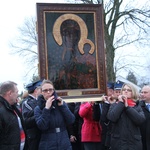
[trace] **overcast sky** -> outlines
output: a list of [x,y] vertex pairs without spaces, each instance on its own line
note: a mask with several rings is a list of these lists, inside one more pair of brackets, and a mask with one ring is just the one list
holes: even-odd
[[[18,32],[17,28],[22,26],[21,25],[24,23],[25,18],[28,18],[32,16],[36,16],[36,3],[39,2],[43,2],[43,3],[47,2],[48,3],[53,1],[51,0],[25,0],[2,0],[0,6],[0,17],[1,21],[0,26],[0,83],[5,81],[10,80],[14,81],[19,84],[18,85],[18,86],[21,91],[23,90],[23,85],[30,81],[24,77],[25,73],[23,62],[18,56],[12,55],[9,54],[11,50],[9,46],[9,42],[16,36],[17,36]],[[63,0],[54,0],[55,4],[57,2],[63,2]]]
[[[16,81],[14,82],[18,83],[18,87],[20,90],[21,92],[23,89],[23,85],[28,83],[25,82],[29,82],[28,79],[27,79],[24,77],[25,73],[23,62],[19,57],[14,55],[10,55],[10,52],[11,50],[9,46],[9,42],[18,34],[18,32],[17,28],[21,26],[24,22],[25,18],[29,18],[32,16],[36,16],[36,3],[39,2],[45,3],[46,2],[51,2],[53,1],[47,0],[2,0],[0,6],[0,53],[0,83],[5,81],[9,80]],[[61,0],[55,0],[54,2],[61,2],[59,1]],[[61,1],[62,2],[63,2],[62,0]]]

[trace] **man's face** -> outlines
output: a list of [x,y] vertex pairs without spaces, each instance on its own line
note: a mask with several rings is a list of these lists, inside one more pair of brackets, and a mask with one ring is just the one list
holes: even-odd
[[148,86],[144,86],[141,91],[141,99],[147,101],[145,102],[150,102],[150,87]]
[[117,97],[121,94],[121,90],[119,89],[116,90],[115,88],[114,92],[114,96]]
[[108,96],[112,96],[114,94],[114,90],[109,88],[107,88],[107,92]]

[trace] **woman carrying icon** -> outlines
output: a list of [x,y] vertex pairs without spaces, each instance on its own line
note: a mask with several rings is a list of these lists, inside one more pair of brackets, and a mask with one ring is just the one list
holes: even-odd
[[35,107],[34,112],[36,123],[38,127],[41,131],[42,133],[40,142],[39,146],[39,150],[72,150],[72,148],[68,134],[66,127],[68,125],[73,123],[75,119],[74,115],[73,114],[69,109],[67,105],[61,98],[56,95],[52,82],[48,80],[44,80],[41,85],[42,94],[38,97],[38,106]]
[[107,118],[113,123],[112,127],[111,136],[111,150],[142,150],[142,144],[140,130],[140,125],[144,122],[145,118],[144,114],[138,100],[137,100],[139,97],[138,90],[137,92],[136,88],[129,84],[125,83],[122,88],[121,91],[121,95],[119,95],[118,100],[118,102],[114,103],[111,105],[107,114]]

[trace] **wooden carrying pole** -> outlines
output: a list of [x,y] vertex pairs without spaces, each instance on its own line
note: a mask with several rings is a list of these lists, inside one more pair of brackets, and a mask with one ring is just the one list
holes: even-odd
[[102,96],[98,96],[100,97],[87,97],[73,98],[64,98],[63,100],[67,103],[71,103],[76,102],[74,103],[79,102],[83,102],[96,101],[94,102],[98,101],[102,101],[103,100]]

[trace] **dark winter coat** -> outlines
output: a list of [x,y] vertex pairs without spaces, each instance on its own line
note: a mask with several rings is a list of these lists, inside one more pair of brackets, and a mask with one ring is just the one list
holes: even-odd
[[110,106],[107,116],[108,119],[113,122],[112,132],[111,137],[111,150],[142,150],[142,142],[140,130],[140,126],[145,120],[145,116],[143,111],[139,103],[136,106],[132,107],[126,107],[125,108],[124,103],[120,102],[116,103],[115,103]]
[[62,106],[58,106],[56,99],[53,103],[53,106],[49,109],[44,108],[46,102],[43,97],[40,97],[39,102],[39,106],[36,106],[34,110],[35,119],[38,127],[41,131],[42,130],[41,138],[39,148],[39,150],[72,150],[71,144],[70,141],[67,130],[66,129],[66,125],[68,125],[74,123],[75,119],[75,116],[71,112],[68,107],[66,103],[64,101]]
[[[81,150],[81,141],[78,136],[78,118],[75,118],[75,122],[72,124],[68,126],[67,127],[68,132],[69,136],[69,137],[74,136],[76,137],[76,141],[75,142],[71,142],[72,146],[72,149],[75,150]],[[68,106],[72,113],[74,114],[75,104],[76,103],[67,103]]]
[[75,118],[76,116],[77,124],[77,133],[78,131],[77,135],[79,140],[81,141],[81,131],[83,122],[83,118],[81,116],[80,118],[79,111],[81,103],[82,102],[77,102],[75,105],[74,112]]
[[[20,150],[20,144],[21,140],[20,135],[20,130],[17,116],[18,115],[21,120],[23,126],[23,120],[20,112],[16,106],[11,106],[4,98],[0,96],[0,150]],[[15,114],[16,111],[17,115]],[[14,111],[15,109],[15,112]]]
[[111,147],[110,146],[111,135],[112,125],[111,121],[107,119],[107,114],[110,106],[111,105],[107,103],[103,103],[102,106],[102,112],[100,120],[102,127],[102,144],[107,147]]
[[81,102],[76,102],[78,103],[75,103],[74,113],[76,120],[76,125],[77,129],[76,127],[77,131],[76,130],[77,134],[76,132],[77,136],[76,134],[78,142],[79,144],[79,148],[80,146],[79,150],[84,150],[84,147],[82,142],[81,141],[81,131],[83,122],[83,118],[81,116],[80,118],[79,111],[81,103]]
[[141,125],[141,130],[142,140],[143,146],[143,150],[150,150],[150,113],[147,107],[148,106],[146,106],[144,101],[141,101],[140,104],[144,112],[146,118],[145,122]]
[[22,104],[22,114],[24,119],[26,130],[27,135],[28,149],[31,150],[38,150],[38,147],[40,139],[41,133],[36,124],[34,116],[34,109],[37,105],[37,100],[31,96],[29,95],[24,101]]

